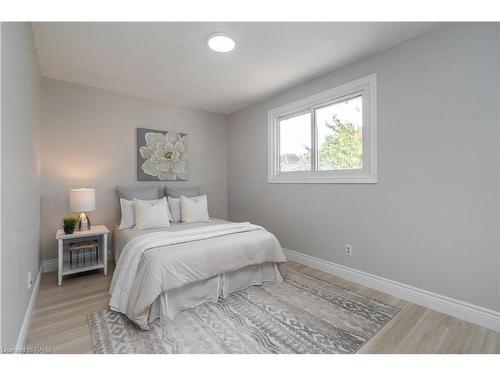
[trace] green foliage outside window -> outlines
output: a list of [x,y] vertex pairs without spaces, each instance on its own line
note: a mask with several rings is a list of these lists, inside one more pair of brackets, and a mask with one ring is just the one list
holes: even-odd
[[[332,170],[363,169],[363,161],[362,152],[363,148],[362,141],[362,132],[361,128],[355,128],[351,122],[339,120],[336,115],[333,115],[331,120],[324,124],[330,131],[321,145],[319,151],[318,170]],[[303,171],[310,170],[311,162],[311,152],[310,148],[304,145],[304,151],[301,155],[291,154],[286,154],[281,156],[281,165],[282,171]]]
[[351,122],[341,122],[334,114],[331,121],[324,125],[331,130],[331,134],[327,135],[325,140],[321,145],[319,151],[319,170],[334,170],[357,169],[362,169],[362,130],[355,128]]

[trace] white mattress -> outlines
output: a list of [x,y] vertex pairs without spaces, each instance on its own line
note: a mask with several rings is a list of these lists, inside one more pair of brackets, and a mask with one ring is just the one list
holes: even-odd
[[[266,263],[262,264],[249,266],[236,271],[220,274],[212,277],[206,280],[202,280],[161,294],[151,307],[148,321],[151,322],[157,318],[164,319],[172,319],[177,312],[190,308],[209,301],[215,301],[221,297],[225,298],[231,293],[241,290],[253,285],[260,285],[264,282],[281,282],[282,278],[276,263]],[[220,224],[229,222],[221,219],[211,219],[211,221],[206,223],[194,223],[190,224],[174,223],[169,227],[165,228],[150,230],[144,230],[128,229],[120,230],[117,225],[113,230],[113,254],[116,263],[126,243],[133,238],[146,233],[161,231],[168,231],[172,232],[201,227]]]

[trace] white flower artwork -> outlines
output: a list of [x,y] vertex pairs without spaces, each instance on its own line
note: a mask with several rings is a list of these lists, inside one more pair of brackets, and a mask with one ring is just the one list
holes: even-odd
[[186,181],[188,178],[188,155],[187,151],[188,147],[187,138],[187,134],[165,131],[137,128],[137,177],[139,181],[155,180],[170,181]]

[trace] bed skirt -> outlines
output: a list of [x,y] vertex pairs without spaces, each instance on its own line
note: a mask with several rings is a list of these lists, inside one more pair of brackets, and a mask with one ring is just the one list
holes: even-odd
[[232,293],[254,285],[260,285],[264,282],[282,282],[282,278],[276,263],[266,263],[258,265],[252,265],[238,270],[217,275],[208,279],[193,283],[187,285],[161,294],[150,308],[148,323],[150,323],[156,319],[173,319],[176,313],[183,310],[188,309],[209,301],[217,301],[220,297],[224,298]]

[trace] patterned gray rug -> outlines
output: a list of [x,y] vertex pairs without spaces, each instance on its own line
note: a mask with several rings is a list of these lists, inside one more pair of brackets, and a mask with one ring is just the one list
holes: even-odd
[[397,307],[372,300],[335,285],[293,270],[285,265],[282,269],[284,282],[279,284],[271,283],[248,288],[215,303],[209,302],[190,310],[178,313],[173,321],[156,321],[152,323],[150,331],[141,331],[123,315],[108,310],[92,313],[88,317],[94,353],[354,353],[400,311]]

